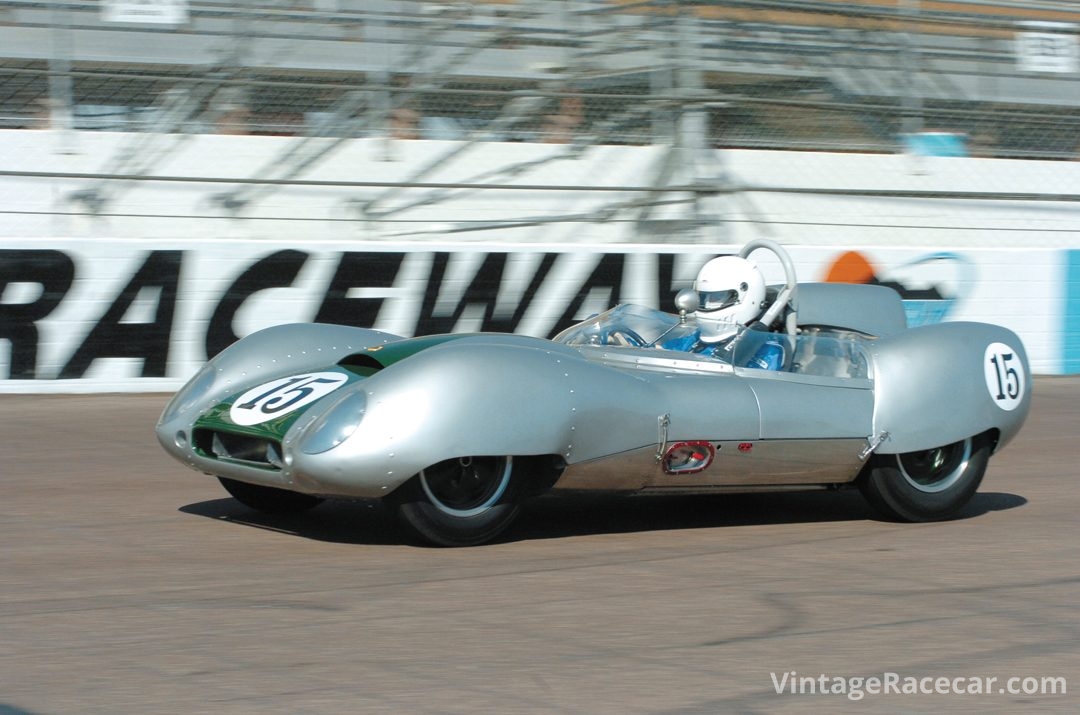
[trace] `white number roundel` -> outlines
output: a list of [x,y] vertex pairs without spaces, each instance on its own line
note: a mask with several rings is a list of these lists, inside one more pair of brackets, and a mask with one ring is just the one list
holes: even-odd
[[1026,389],[1023,364],[1017,351],[1005,343],[995,342],[987,346],[984,356],[984,370],[987,389],[995,404],[1002,409],[1010,411],[1018,407],[1022,400]]
[[249,426],[263,423],[290,413],[319,399],[339,388],[349,380],[345,374],[334,372],[317,372],[283,378],[262,384],[247,391],[238,397],[230,409],[230,418],[235,424]]

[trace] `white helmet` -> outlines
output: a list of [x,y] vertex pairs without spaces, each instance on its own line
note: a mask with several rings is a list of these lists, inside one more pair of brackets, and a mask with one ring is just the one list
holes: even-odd
[[722,256],[711,260],[702,267],[694,283],[694,289],[699,293],[699,304],[695,315],[703,342],[717,342],[734,334],[739,325],[746,325],[760,315],[764,305],[766,290],[764,278],[754,262],[737,256]]

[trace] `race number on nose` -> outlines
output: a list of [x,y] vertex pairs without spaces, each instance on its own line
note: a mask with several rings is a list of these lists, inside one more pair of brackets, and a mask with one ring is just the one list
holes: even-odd
[[1023,366],[1018,352],[1007,344],[996,342],[987,346],[984,356],[984,369],[987,389],[995,404],[1002,409],[1010,411],[1018,407],[1022,400],[1025,390]]
[[230,409],[230,418],[235,424],[247,426],[259,424],[285,415],[312,403],[339,388],[348,381],[348,377],[342,373],[330,372],[317,372],[283,378],[262,384],[247,391],[238,397]]

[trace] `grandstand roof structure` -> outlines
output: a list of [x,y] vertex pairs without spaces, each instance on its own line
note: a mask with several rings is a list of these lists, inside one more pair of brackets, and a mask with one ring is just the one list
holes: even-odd
[[132,3],[115,0],[0,1],[0,127],[35,127],[44,118],[82,128],[216,131],[353,136],[411,119],[424,137],[449,138],[487,127],[490,134],[530,141],[560,129],[527,121],[560,108],[574,128],[602,132],[607,143],[652,143],[672,136],[675,119],[689,111],[705,114],[709,141],[721,145],[889,151],[899,134],[934,129],[977,136],[1003,155],[1063,156],[1075,151],[1075,108],[1080,105],[1079,6],[1071,2],[888,0],[732,1],[616,0],[481,2],[398,0],[291,0],[261,3],[166,0]]

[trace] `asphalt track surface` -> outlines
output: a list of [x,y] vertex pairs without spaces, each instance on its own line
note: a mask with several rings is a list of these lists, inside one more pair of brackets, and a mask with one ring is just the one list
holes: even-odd
[[[797,713],[1080,712],[1080,492],[1077,488],[1080,378],[1038,378],[1032,415],[1019,438],[992,461],[981,491],[959,520],[919,526],[875,519],[857,493],[615,499],[549,498],[535,502],[501,543],[466,550],[411,546],[378,504],[328,503],[297,519],[261,517],[228,498],[215,481],[174,463],[159,449],[151,431],[166,396],[1,396],[3,495],[0,501],[0,715],[207,713]],[[971,691],[973,678],[997,678],[986,694],[867,694],[858,701],[842,694],[777,694],[773,680],[793,671],[836,687],[834,677],[961,678],[960,687]],[[1012,678],[1066,678],[1068,694],[1013,694],[998,692]]]

